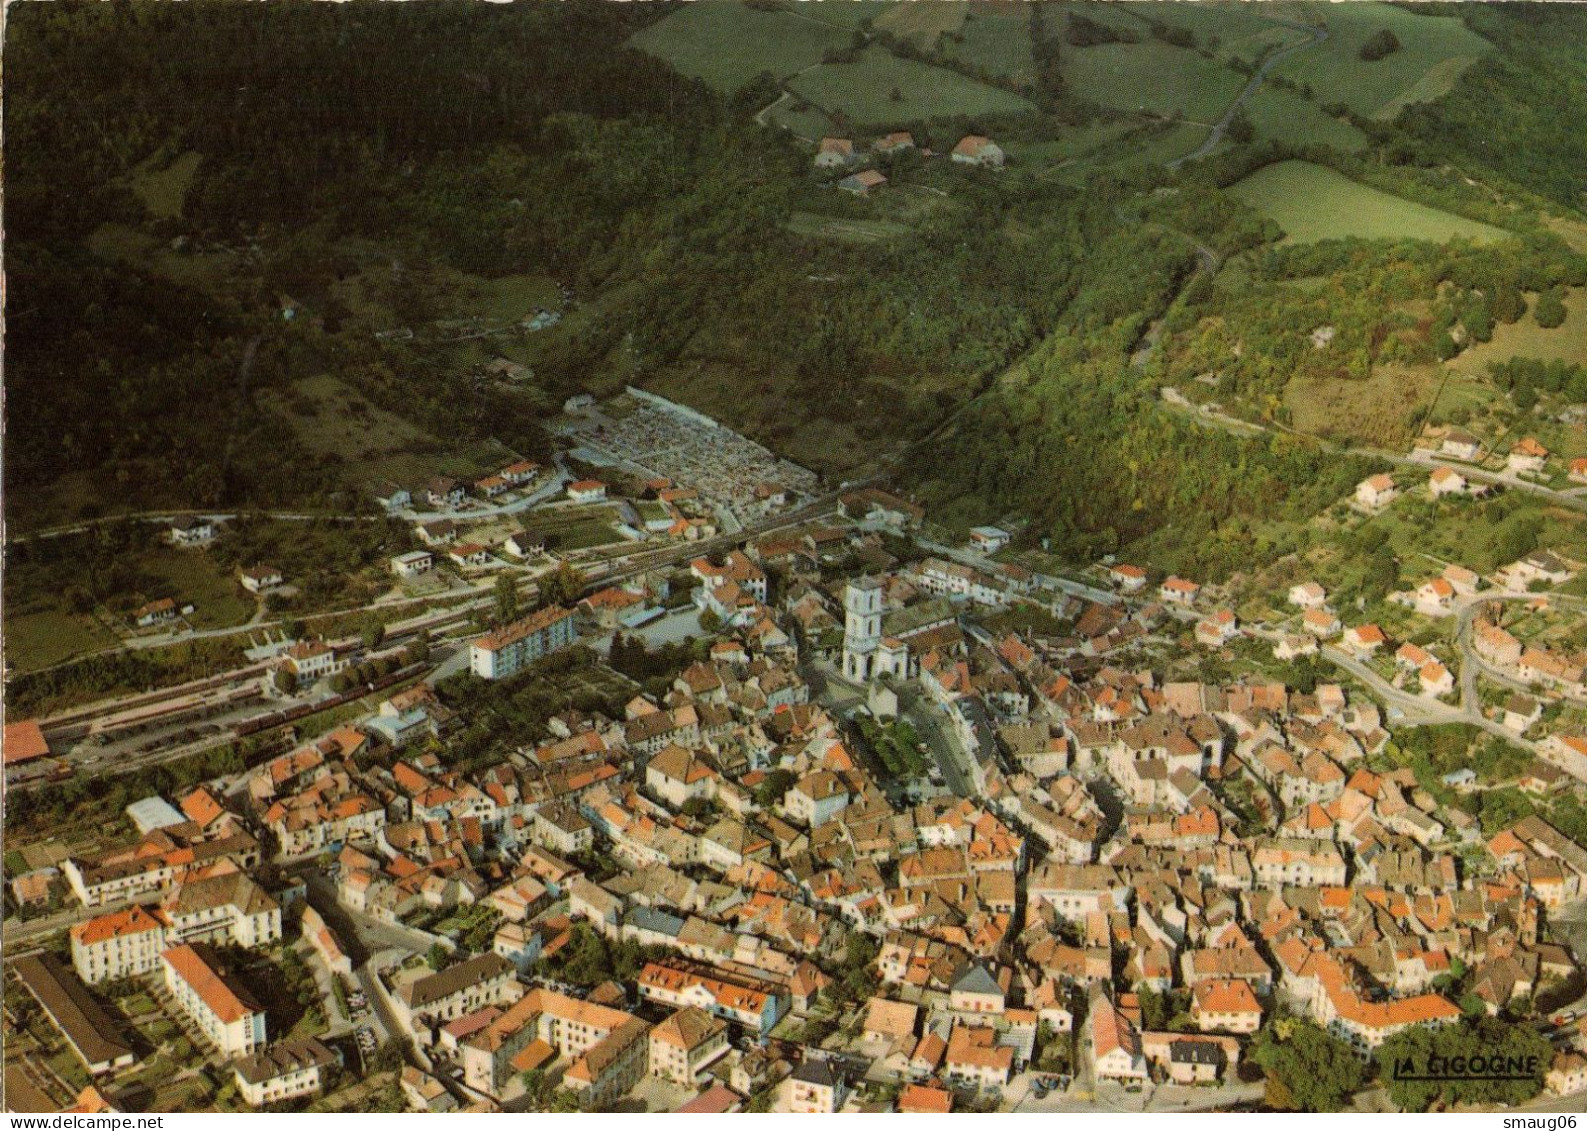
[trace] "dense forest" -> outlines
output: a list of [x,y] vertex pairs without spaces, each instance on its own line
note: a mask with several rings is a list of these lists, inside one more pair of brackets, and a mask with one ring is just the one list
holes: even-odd
[[[309,451],[279,409],[300,381],[326,373],[425,434],[434,449],[491,439],[528,454],[545,450],[537,420],[562,394],[634,381],[689,401],[837,479],[903,452],[891,474],[956,525],[1016,513],[1057,552],[1086,556],[1165,536],[1182,546],[1183,567],[1215,575],[1283,545],[1264,527],[1314,511],[1371,465],[1312,442],[1213,433],[1159,407],[1157,389],[1244,345],[1217,377],[1219,394],[1262,405],[1298,373],[1357,380],[1377,364],[1442,357],[1512,315],[1521,292],[1541,291],[1540,321],[1587,268],[1533,217],[1515,215],[1439,169],[1442,162],[1574,206],[1568,177],[1587,80],[1551,13],[1484,10],[1466,17],[1501,48],[1433,107],[1408,110],[1399,124],[1357,122],[1374,140],[1374,159],[1249,144],[1180,170],[1115,168],[1080,187],[1020,171],[891,169],[909,195],[908,239],[815,239],[799,217],[876,222],[877,207],[815,186],[805,147],[752,121],[769,77],[724,97],[624,44],[668,5],[382,5],[82,4],[20,6],[8,23],[8,517],[75,477],[84,485],[63,517],[170,505],[359,507],[350,451]],[[1277,231],[1221,190],[1260,164],[1298,155],[1404,196],[1522,232],[1503,248],[1328,244],[1267,250]],[[583,309],[537,348],[535,389],[479,382],[425,341],[377,341],[370,311],[348,297],[351,280],[405,325],[458,316],[459,273],[484,280],[531,273],[556,279]],[[1043,30],[1043,114],[1025,129],[1087,116],[1055,77],[1058,57],[1094,31],[1074,20]],[[181,153],[197,164],[179,207],[159,210],[137,188]],[[1497,376],[1521,399],[1580,384],[1574,371],[1517,366]],[[1326,320],[1339,334],[1326,366],[1283,328]],[[1245,264],[1242,286],[1198,270],[1197,245]],[[968,120],[919,127],[938,146],[988,123]],[[1159,317],[1163,345],[1144,368],[1128,360]],[[1542,95],[1526,64],[1559,72],[1561,89]],[[1322,273],[1337,280],[1323,291],[1286,286]],[[1534,144],[1488,146],[1500,132]]]

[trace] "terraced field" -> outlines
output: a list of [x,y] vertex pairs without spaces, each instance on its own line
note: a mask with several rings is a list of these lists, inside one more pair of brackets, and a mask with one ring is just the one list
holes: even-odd
[[1231,187],[1228,191],[1274,219],[1286,232],[1286,240],[1301,243],[1354,237],[1368,239],[1418,239],[1440,242],[1462,237],[1480,243],[1510,238],[1506,231],[1397,197],[1354,181],[1333,170],[1307,162],[1287,161],[1264,167]]

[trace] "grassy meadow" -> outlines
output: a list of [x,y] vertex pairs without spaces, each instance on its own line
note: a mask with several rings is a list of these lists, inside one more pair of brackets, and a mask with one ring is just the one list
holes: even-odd
[[[1374,1],[1345,4],[1308,4],[1309,13],[1324,20],[1330,36],[1323,44],[1288,57],[1275,66],[1275,73],[1312,87],[1319,102],[1341,101],[1363,116],[1392,117],[1406,102],[1427,100],[1445,93],[1461,71],[1492,49],[1492,45],[1465,27],[1458,17],[1423,15]],[[1375,62],[1362,61],[1358,53],[1363,42],[1381,29],[1391,30],[1401,43],[1401,49]]]
[[872,126],[959,116],[1032,113],[1037,109],[1028,99],[917,60],[899,58],[874,46],[862,52],[855,64],[821,64],[794,78],[788,85],[798,96],[830,113],[841,112],[852,122]]
[[1288,241],[1303,243],[1346,238],[1381,239],[1418,239],[1440,242],[1458,238],[1484,243],[1509,238],[1509,232],[1403,199],[1359,183],[1331,169],[1303,161],[1284,161],[1265,167],[1230,187],[1229,192],[1275,220],[1284,230]]

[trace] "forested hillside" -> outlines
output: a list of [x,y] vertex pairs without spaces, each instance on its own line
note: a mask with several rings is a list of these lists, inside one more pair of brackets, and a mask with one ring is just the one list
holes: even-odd
[[[1180,27],[1121,12],[1102,42],[1063,5],[1029,19],[977,10],[931,43],[891,30],[823,31],[777,58],[831,87],[858,72],[927,76],[904,92],[849,91],[940,155],[891,158],[882,193],[852,198],[813,169],[801,122],[833,129],[780,74],[711,69],[709,86],[633,45],[683,42],[660,26],[676,5],[390,5],[78,4],[19,5],[7,26],[7,513],[22,528],[153,506],[363,507],[372,479],[470,450],[544,453],[540,422],[568,393],[639,383],[697,406],[836,480],[883,470],[953,524],[1028,516],[1025,538],[1071,555],[1149,546],[1211,576],[1284,547],[1283,523],[1315,511],[1372,464],[1331,443],[1396,442],[1438,416],[1436,368],[1514,327],[1565,323],[1586,277],[1579,179],[1587,98],[1578,13],[1472,7],[1465,29],[1393,8],[1396,24],[1487,49],[1435,102],[1410,102],[1414,73],[1371,72],[1399,118],[1368,117],[1306,84],[1277,77],[1207,159],[1166,170],[1184,106],[1119,110],[1088,85],[1107,59],[1195,69],[1210,117],[1242,86],[1269,29],[1245,11],[1209,12]],[[1285,233],[1248,178],[1282,160],[1344,192],[1309,233]],[[1569,394],[1576,371],[1510,348],[1472,380],[1534,404]],[[1415,212],[1456,242],[1388,241],[1354,232],[1364,192]],[[1314,436],[1233,435],[1163,407],[1168,386],[1253,421]],[[562,301],[556,329],[497,345],[459,344],[470,328]],[[985,115],[949,112],[929,96],[931,67],[1032,102],[984,97]],[[1005,136],[1013,159],[999,174],[940,157],[974,131]],[[1304,103],[1306,132],[1276,141],[1271,99]],[[483,363],[497,351],[534,370],[517,386],[484,379]],[[1374,406],[1361,422],[1327,407],[1353,399]],[[1306,335],[1326,325],[1337,345],[1314,353]],[[331,416],[358,422],[365,440],[325,426]],[[1306,40],[1303,21],[1272,42]],[[1371,400],[1379,385],[1416,394]]]

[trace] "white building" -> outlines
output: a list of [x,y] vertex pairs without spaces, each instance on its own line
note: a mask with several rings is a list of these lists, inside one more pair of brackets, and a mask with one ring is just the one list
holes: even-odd
[[536,660],[571,644],[576,640],[575,612],[556,606],[549,606],[529,616],[474,641],[470,649],[471,671],[482,678],[495,680],[509,677]]
[[262,1048],[266,1042],[266,1014],[244,987],[222,972],[214,952],[204,944],[173,946],[162,955],[165,985],[176,1003],[221,1053],[229,1057],[246,1056]]
[[311,1037],[281,1043],[239,1059],[234,1066],[234,1077],[239,1094],[254,1108],[318,1092],[323,1084],[325,1071],[338,1058],[317,1039]]
[[70,931],[73,964],[79,977],[86,983],[93,984],[149,973],[159,967],[164,946],[164,928],[160,920],[141,907],[135,905],[127,909],[98,916],[73,926]]
[[393,572],[402,577],[411,577],[430,571],[433,567],[433,557],[428,551],[414,551],[390,558],[390,564]]

